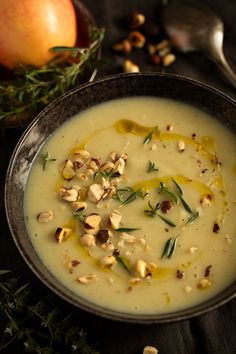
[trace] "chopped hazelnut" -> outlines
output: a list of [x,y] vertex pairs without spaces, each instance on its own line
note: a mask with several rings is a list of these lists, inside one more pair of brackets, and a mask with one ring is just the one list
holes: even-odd
[[192,248],[191,246],[189,250],[191,254],[195,254],[198,250],[198,248],[194,246],[192,246]]
[[100,215],[96,214],[92,214],[88,216],[87,216],[84,221],[84,226],[85,232],[90,234],[95,235],[98,233],[100,227],[101,219]]
[[136,11],[132,13],[131,20],[130,28],[132,29],[136,29],[143,25],[145,22],[145,16],[141,13],[137,11]]
[[123,158],[120,157],[115,163],[115,171],[116,171],[120,174],[118,175],[122,175],[124,172],[125,164],[125,160],[124,162]]
[[134,63],[134,62],[129,59],[127,59],[124,61],[123,70],[126,73],[135,73],[140,72],[140,70],[139,66]]
[[40,223],[47,223],[51,221],[53,217],[53,212],[51,211],[43,211],[45,212],[40,212],[37,216],[37,221]]
[[76,212],[81,211],[85,209],[86,209],[87,205],[86,202],[80,201],[76,201],[71,203],[72,209],[72,210]]
[[92,158],[89,163],[87,167],[90,169],[92,169],[94,172],[97,171],[100,165],[100,161],[98,159]]
[[127,39],[124,39],[124,40],[118,43],[114,44],[112,48],[113,48],[113,50],[118,52],[122,52],[126,54],[129,54],[132,50],[132,46],[131,42]]
[[74,175],[75,177],[74,165],[71,160],[67,159],[64,163],[62,171],[62,175],[65,180],[69,180],[73,179]]
[[163,57],[163,63],[164,67],[166,67],[170,65],[176,60],[176,56],[174,54],[170,53],[166,55]]
[[90,153],[88,151],[81,149],[75,149],[73,153],[74,155],[78,155],[79,157],[85,161],[89,159],[90,157]]
[[99,278],[94,274],[91,273],[83,276],[78,277],[77,280],[78,282],[82,284],[87,284],[95,281]]
[[185,142],[183,140],[179,140],[177,143],[177,148],[179,152],[183,152],[185,149]]
[[115,167],[114,163],[110,161],[109,161],[105,163],[100,166],[100,170],[102,171],[114,169]]
[[111,267],[116,263],[116,259],[115,257],[111,255],[106,255],[108,256],[105,256],[100,259],[100,263],[105,266],[107,267]]
[[59,193],[60,197],[64,200],[68,202],[73,202],[77,200],[79,196],[78,190],[74,188],[67,188],[61,187]]
[[208,288],[211,284],[210,280],[206,278],[203,278],[197,285],[197,286],[199,289],[203,289]]
[[137,261],[136,266],[136,271],[141,278],[145,278],[146,276],[147,267],[147,263],[144,261],[140,259],[140,260]]
[[109,217],[109,221],[110,227],[114,230],[118,228],[120,223],[122,219],[122,215],[117,211],[116,210],[112,211],[112,212]]
[[131,43],[131,45],[135,48],[143,48],[144,44],[145,46],[146,39],[144,35],[140,32],[138,31],[133,31],[129,33],[128,38],[128,39]]
[[91,234],[87,233],[83,235],[82,235],[80,239],[80,241],[82,245],[83,246],[87,248],[94,247],[95,245],[95,237]]
[[99,202],[99,201],[102,197],[104,193],[104,188],[99,184],[92,184],[89,188],[88,193],[88,197],[90,201],[95,203]]
[[158,352],[157,348],[156,348],[152,346],[146,346],[143,351],[143,354],[158,354]]
[[60,243],[63,241],[65,241],[70,235],[72,231],[70,228],[60,227],[59,226],[56,230],[55,235],[56,240]]
[[80,169],[84,166],[84,162],[82,160],[78,159],[76,159],[73,163],[73,167],[75,171],[75,172]]

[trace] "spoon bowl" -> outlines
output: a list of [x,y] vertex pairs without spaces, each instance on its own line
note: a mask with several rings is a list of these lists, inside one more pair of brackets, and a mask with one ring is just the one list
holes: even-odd
[[191,4],[184,1],[173,1],[167,6],[166,6],[163,12],[163,24],[173,46],[177,49],[183,52],[195,51],[199,51],[205,54],[219,66],[219,67],[233,86],[236,87],[236,75],[229,65],[225,57],[223,49],[224,31],[224,25],[221,19],[210,9],[197,4]]

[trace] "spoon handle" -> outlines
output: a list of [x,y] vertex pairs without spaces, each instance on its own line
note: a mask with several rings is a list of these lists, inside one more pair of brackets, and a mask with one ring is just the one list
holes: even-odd
[[236,88],[236,75],[228,63],[223,52],[223,50],[219,50],[213,54],[212,57],[218,66],[224,74],[229,81],[230,81],[232,85]]

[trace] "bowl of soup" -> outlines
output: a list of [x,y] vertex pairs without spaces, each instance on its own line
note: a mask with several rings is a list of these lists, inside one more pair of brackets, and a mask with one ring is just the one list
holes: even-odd
[[105,78],[81,86],[56,100],[37,116],[24,133],[16,147],[10,162],[6,180],[5,199],[8,222],[15,242],[21,254],[32,270],[51,290],[76,307],[107,318],[123,321],[145,323],[169,322],[184,319],[204,313],[232,299],[236,293],[235,273],[236,229],[235,217],[236,203],[236,141],[236,103],[222,93],[196,81],[174,75],[148,73],[144,74],[123,74]]

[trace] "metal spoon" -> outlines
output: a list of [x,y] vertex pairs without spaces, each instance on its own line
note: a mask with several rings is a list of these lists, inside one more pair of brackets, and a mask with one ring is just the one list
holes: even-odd
[[174,46],[179,50],[184,52],[191,51],[200,51],[204,53],[217,64],[234,87],[236,87],[236,75],[230,67],[224,55],[223,49],[224,27],[222,20],[214,13],[209,9],[196,4],[192,4],[185,1],[177,1],[172,2],[165,7],[163,11],[163,24],[173,46]]

